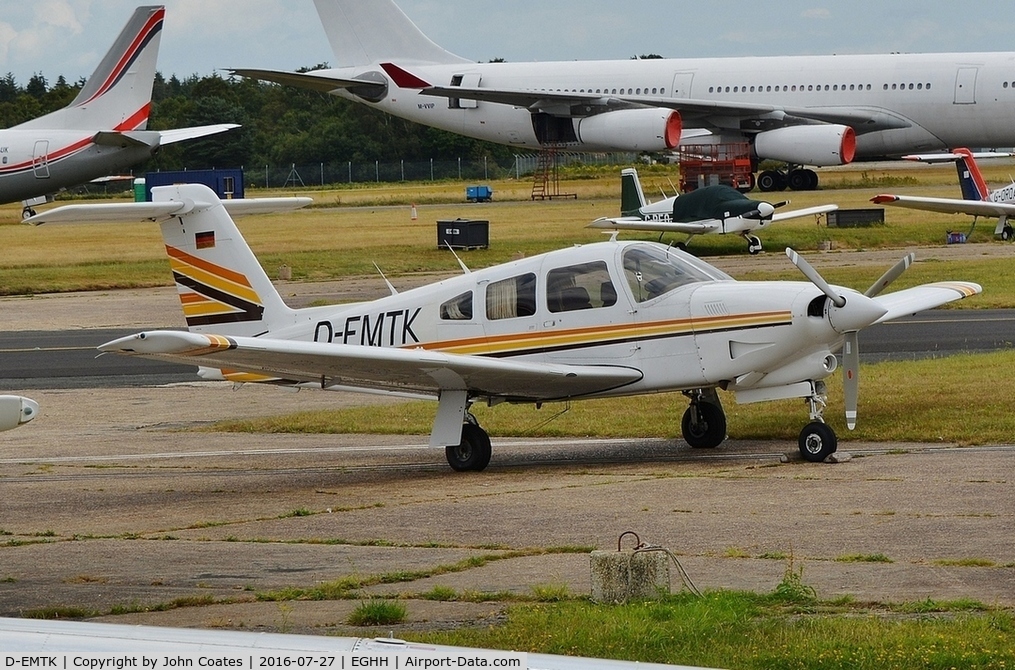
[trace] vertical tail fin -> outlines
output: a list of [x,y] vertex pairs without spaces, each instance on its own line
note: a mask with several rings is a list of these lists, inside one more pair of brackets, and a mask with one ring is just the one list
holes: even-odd
[[256,336],[294,324],[295,312],[285,304],[267,276],[222,203],[210,188],[196,183],[152,188],[153,203],[173,201],[187,203],[187,212],[161,223],[161,230],[189,331],[212,332],[222,335]]
[[151,96],[161,35],[166,10],[162,5],[138,7],[84,86],[69,106],[23,124],[18,128],[83,129],[128,131],[146,129],[151,105]]
[[470,62],[445,50],[426,37],[392,0],[315,0],[316,8],[336,59],[335,67],[376,65],[382,62],[396,62],[412,64],[435,63],[463,63]]
[[621,173],[621,216],[634,216],[639,214],[639,210],[645,206],[646,202],[636,169],[632,168],[624,168]]
[[958,148],[952,152],[957,156],[955,162],[963,199],[967,200],[984,201],[989,199],[989,190],[970,149]]

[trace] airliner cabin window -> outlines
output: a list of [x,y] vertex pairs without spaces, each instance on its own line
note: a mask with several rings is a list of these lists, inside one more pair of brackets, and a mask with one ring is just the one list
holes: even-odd
[[486,300],[486,306],[487,318],[493,320],[526,316],[532,316],[535,312],[536,298],[536,278],[534,274],[528,273],[518,276],[492,283],[487,287]]
[[468,320],[472,319],[473,313],[473,295],[470,290],[453,298],[440,306],[440,318],[443,320]]
[[617,300],[617,293],[608,271],[606,263],[602,261],[593,262],[554,269],[548,273],[546,286],[547,294],[547,308],[554,313],[613,306]]

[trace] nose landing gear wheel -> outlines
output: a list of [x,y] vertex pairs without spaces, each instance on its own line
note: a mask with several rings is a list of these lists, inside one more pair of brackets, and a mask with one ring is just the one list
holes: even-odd
[[801,455],[805,460],[812,462],[822,462],[837,449],[837,438],[833,430],[824,423],[819,421],[815,421],[810,423],[801,431],[798,442]]
[[462,431],[462,435],[460,444],[446,447],[446,459],[451,468],[457,471],[482,471],[489,463],[492,453],[491,443],[488,435],[485,430],[476,425],[469,423],[464,423]]

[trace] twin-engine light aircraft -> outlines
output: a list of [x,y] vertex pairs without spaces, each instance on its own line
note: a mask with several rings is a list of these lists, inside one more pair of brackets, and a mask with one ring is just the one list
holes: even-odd
[[238,124],[224,124],[158,131],[146,130],[151,108],[151,96],[165,11],[164,6],[145,6],[137,8],[107,53],[74,99],[67,107],[0,131],[0,203],[23,201],[25,217],[34,214],[33,206],[44,203],[48,194],[115,173],[154,155],[162,145],[198,138],[236,128]]
[[772,203],[750,199],[738,190],[726,185],[712,185],[650,203],[646,199],[635,168],[624,168],[621,174],[621,216],[616,218],[605,217],[595,220],[586,227],[622,230],[635,230],[682,233],[689,236],[686,241],[676,245],[683,250],[696,234],[739,234],[746,240],[749,254],[755,255],[763,250],[762,242],[753,232],[771,223],[804,216],[820,214],[836,210],[839,206],[832,204],[776,213],[777,209],[787,204],[787,201]]
[[[251,68],[231,70],[236,74],[331,93],[422,124],[480,139],[518,147],[562,146],[582,151],[667,151],[683,142],[748,144],[751,158],[788,162],[787,170],[766,170],[756,177],[760,190],[810,190],[818,186],[818,174],[805,166],[828,166],[962,146],[1015,146],[1015,130],[1010,120],[1015,97],[1010,53],[849,54],[766,57],[650,59],[478,63],[448,52],[426,37],[392,0],[314,0],[334,55],[334,68],[303,73]],[[660,18],[645,13],[644,21]]]
[[1009,157],[1011,153],[975,153],[966,148],[958,148],[949,153],[914,155],[906,158],[923,162],[938,162],[955,161],[963,199],[940,198],[883,194],[870,199],[873,203],[948,214],[966,214],[978,217],[999,218],[993,234],[1002,240],[1007,241],[1015,239],[1015,232],[1008,219],[1015,215],[1015,182],[993,191],[989,190],[976,162],[976,157]]
[[38,415],[39,405],[35,401],[25,397],[10,395],[0,395],[0,431],[12,430],[32,420]]
[[822,421],[826,378],[838,367],[834,352],[845,344],[845,409],[849,428],[856,422],[859,354],[856,334],[863,328],[979,293],[980,285],[963,282],[939,282],[877,296],[913,259],[908,255],[864,294],[827,284],[807,262],[790,250],[790,258],[811,281],[740,282],[689,254],[657,243],[609,241],[559,250],[476,271],[369,302],[292,310],[283,302],[216,195],[203,184],[154,187],[152,203],[65,206],[29,219],[38,223],[123,216],[159,220],[189,331],[146,331],[101,345],[99,350],[199,365],[204,379],[265,382],[340,390],[369,390],[438,398],[438,409],[430,437],[431,447],[443,447],[453,470],[483,470],[491,459],[491,441],[469,411],[471,403],[539,403],[681,391],[691,401],[680,426],[691,447],[715,448],[726,438],[726,419],[716,389],[735,391],[739,403],[799,397],[809,400],[810,421],[799,436],[800,451],[807,460],[820,461],[836,450],[836,433]]

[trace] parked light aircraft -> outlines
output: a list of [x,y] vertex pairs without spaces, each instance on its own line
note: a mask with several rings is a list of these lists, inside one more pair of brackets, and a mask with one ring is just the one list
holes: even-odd
[[[72,621],[48,621],[33,619],[0,618],[0,648],[9,654],[16,652],[22,668],[26,663],[21,655],[47,653],[103,653],[107,654],[142,653],[153,660],[204,657],[207,666],[220,666],[229,661],[280,654],[266,661],[289,664],[340,667],[332,656],[342,653],[353,654],[363,667],[414,667],[398,662],[398,658],[415,657],[419,667],[475,667],[493,663],[493,659],[479,655],[497,650],[416,643],[393,638],[362,638],[223,630],[188,629]],[[695,670],[688,666],[533,653],[526,653],[521,666],[532,670]],[[305,653],[301,658],[293,658],[292,653]],[[388,660],[398,654],[394,663]]]
[[649,203],[645,197],[635,168],[624,168],[621,174],[621,217],[601,217],[586,227],[594,228],[684,233],[689,236],[686,241],[677,244],[678,248],[685,249],[691,238],[700,234],[739,234],[746,240],[749,254],[759,254],[763,249],[762,241],[753,233],[771,223],[804,216],[821,214],[838,209],[837,205],[831,204],[778,213],[777,209],[787,204],[787,201],[772,203],[750,199],[738,190],[722,184],[703,187],[678,196],[665,197],[661,200]]
[[0,431],[11,430],[27,423],[35,418],[39,411],[39,404],[31,399],[25,397],[10,395],[0,395]]
[[204,379],[256,381],[339,390],[364,390],[437,397],[438,405],[429,445],[443,448],[454,470],[483,470],[491,458],[491,440],[469,411],[471,403],[535,403],[682,391],[691,401],[681,423],[683,437],[693,447],[714,448],[726,438],[726,419],[716,388],[735,391],[739,403],[798,397],[809,400],[811,422],[800,432],[799,445],[804,458],[820,462],[836,449],[836,433],[823,422],[825,379],[838,367],[834,352],[844,345],[847,426],[855,426],[858,382],[858,330],[981,292],[979,284],[941,281],[877,296],[913,259],[907,256],[864,294],[827,284],[802,257],[787,249],[789,257],[811,282],[739,282],[691,255],[658,243],[610,241],[559,250],[464,274],[430,285],[357,304],[293,309],[283,302],[215,193],[201,184],[153,187],[153,202],[63,206],[28,219],[33,223],[109,218],[159,219],[189,331],[146,331],[101,345],[99,350],[199,365]]
[[766,170],[757,177],[760,190],[807,189],[817,187],[817,173],[802,166],[826,166],[960,146],[1015,146],[1015,129],[1009,121],[1015,99],[1015,78],[1010,67],[1013,53],[947,53],[495,63],[476,63],[452,54],[430,41],[391,0],[314,0],[339,67],[304,73],[248,68],[230,70],[236,74],[332,93],[416,122],[476,138],[519,147],[563,146],[586,150],[665,151],[694,136],[694,143],[749,142],[756,159],[773,159],[790,163],[789,171]]
[[165,12],[164,6],[146,6],[137,8],[107,53],[72,102],[66,107],[24,123],[0,131],[0,203],[23,201],[25,217],[33,214],[33,206],[41,204],[50,193],[108,175],[149,158],[163,145],[206,136],[239,127],[235,124],[222,124],[161,131],[146,131],[151,105],[151,94]]
[[997,217],[998,221],[994,233],[999,238],[1006,241],[1014,239],[1015,232],[1007,219],[1015,215],[1015,182],[993,191],[989,190],[976,162],[976,157],[1000,157],[1012,155],[1004,153],[974,153],[965,148],[958,148],[949,153],[906,156],[912,160],[927,162],[955,161],[963,199],[939,198],[883,194],[870,199],[874,203],[948,214],[967,214],[976,217]]

